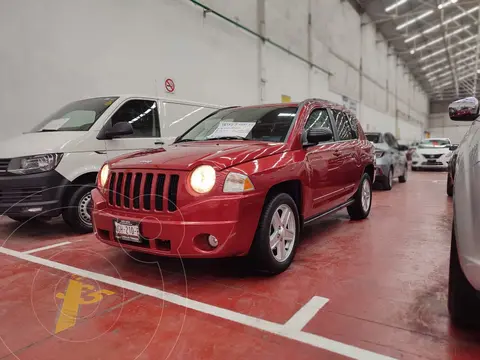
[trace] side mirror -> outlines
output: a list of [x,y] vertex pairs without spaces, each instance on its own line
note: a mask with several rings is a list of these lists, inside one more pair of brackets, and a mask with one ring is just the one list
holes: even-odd
[[400,143],[397,148],[399,151],[405,151],[409,150],[408,146],[404,145],[400,145]]
[[109,129],[108,128],[105,132],[105,137],[109,139],[111,139],[115,137],[124,136],[133,134],[134,132],[132,125],[128,122],[119,122]]
[[307,135],[307,140],[309,144],[317,144],[321,142],[324,142],[329,141],[333,139],[333,134],[331,130],[327,128],[324,128],[318,127],[316,128],[312,128],[308,130]]
[[479,103],[477,98],[473,97],[470,97],[458,100],[450,104],[448,110],[450,119],[456,121],[472,121],[476,119],[479,115]]
[[455,151],[458,147],[458,145],[452,145],[450,146],[449,147],[450,152],[451,151]]

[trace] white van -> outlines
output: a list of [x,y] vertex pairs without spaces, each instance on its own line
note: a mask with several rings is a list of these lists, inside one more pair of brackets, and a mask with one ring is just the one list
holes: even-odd
[[33,219],[47,219],[61,215],[65,221],[78,233],[92,232],[91,215],[91,190],[95,185],[97,173],[104,162],[110,158],[138,150],[155,148],[171,142],[202,118],[222,107],[215,105],[186,101],[131,95],[123,95],[82,99],[68,104],[57,111],[28,132],[0,143],[0,214],[21,222]]

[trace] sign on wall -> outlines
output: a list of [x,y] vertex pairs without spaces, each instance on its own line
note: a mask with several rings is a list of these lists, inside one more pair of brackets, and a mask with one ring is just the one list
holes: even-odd
[[291,101],[291,97],[287,95],[281,95],[281,102],[284,103],[290,103]]
[[171,78],[166,78],[164,84],[166,94],[167,93],[173,94],[175,91],[175,83],[173,79]]
[[350,110],[353,114],[357,115],[358,102],[357,101],[346,96],[342,96],[342,98],[343,106]]

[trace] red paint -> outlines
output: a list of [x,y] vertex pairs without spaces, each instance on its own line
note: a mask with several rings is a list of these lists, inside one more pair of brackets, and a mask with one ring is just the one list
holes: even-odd
[[[118,197],[119,205],[109,204],[108,184],[116,184],[112,173],[105,189],[98,188],[92,191],[94,228],[98,239],[110,245],[160,255],[178,257],[219,257],[242,256],[248,253],[254,237],[267,193],[273,186],[290,180],[301,181],[301,206],[299,212],[304,219],[308,219],[345,203],[353,196],[357,189],[364,171],[374,163],[374,147],[366,138],[359,123],[358,127],[359,139],[326,143],[305,148],[302,143],[301,135],[310,112],[317,108],[342,108],[338,105],[322,101],[308,101],[298,109],[299,114],[285,143],[271,143],[263,141],[216,140],[180,143],[161,149],[122,156],[109,162],[111,172],[126,179],[128,174],[132,174],[132,184],[137,173],[143,173],[140,187],[142,190],[148,173],[155,173],[165,177],[164,189],[168,189],[174,176],[179,176],[176,204],[179,210],[167,211],[170,198],[164,190],[163,211],[155,211],[155,197],[145,200],[141,193],[135,194],[132,185],[130,194]],[[114,239],[114,219],[141,221],[140,232],[148,241],[142,246],[132,243],[120,243]],[[206,194],[199,194],[192,190],[188,180],[191,171],[201,165],[210,165],[216,170],[217,176],[214,188]],[[223,184],[228,172],[247,174],[256,189],[248,193],[228,194],[223,192]],[[218,239],[219,246],[213,250],[205,242],[209,233]],[[130,199],[139,198],[139,210],[133,210],[124,205]],[[169,247],[165,248],[157,239],[169,241]],[[150,201],[150,210],[144,210],[144,201]]]

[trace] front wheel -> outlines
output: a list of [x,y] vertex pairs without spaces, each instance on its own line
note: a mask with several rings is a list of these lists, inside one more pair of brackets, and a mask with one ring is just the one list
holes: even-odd
[[393,186],[393,170],[394,169],[390,168],[387,175],[383,180],[383,183],[382,183],[384,190],[391,190]]
[[86,184],[80,186],[74,190],[72,194],[65,204],[62,214],[64,221],[76,232],[80,234],[92,232],[93,228],[92,223],[91,211],[92,207],[91,191],[96,186],[93,184]]
[[269,198],[268,198],[263,210],[249,255],[250,255],[259,270],[272,274],[278,274],[286,270],[290,265],[293,260],[300,235],[300,220],[297,207],[293,199],[287,193],[281,193]]
[[447,178],[447,195],[450,197],[454,196],[453,195],[453,181],[451,179],[450,173]]
[[354,201],[352,205],[348,206],[347,209],[349,215],[352,220],[361,220],[367,218],[370,212],[371,207],[372,195],[372,189],[370,176],[366,173],[364,173],[361,179],[359,187],[353,198]]
[[448,308],[452,324],[458,327],[465,328],[477,328],[480,324],[480,299],[476,291],[469,282],[464,273],[460,264],[454,227],[453,225],[452,228],[450,260],[448,290]]

